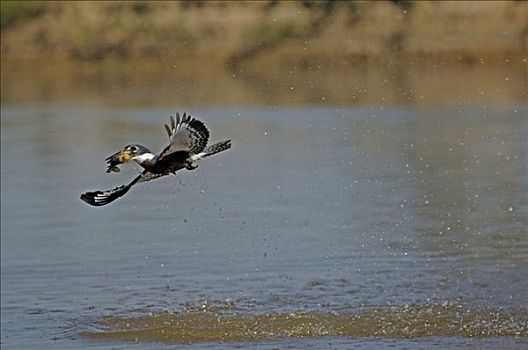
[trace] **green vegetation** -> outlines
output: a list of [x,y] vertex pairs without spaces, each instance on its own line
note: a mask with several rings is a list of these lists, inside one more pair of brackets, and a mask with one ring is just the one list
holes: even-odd
[[294,25],[291,23],[279,23],[275,24],[269,23],[265,23],[258,26],[251,35],[250,42],[259,42],[266,45],[271,45],[275,44],[292,37],[296,32]]
[[45,4],[39,1],[0,1],[0,24],[2,29],[6,28],[13,25],[17,23],[21,23],[29,20],[35,17],[39,16],[45,12]]

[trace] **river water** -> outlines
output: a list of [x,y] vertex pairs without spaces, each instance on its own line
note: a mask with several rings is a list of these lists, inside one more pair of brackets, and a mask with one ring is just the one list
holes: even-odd
[[[400,104],[356,106],[309,105],[305,106],[227,106],[180,108],[131,107],[92,103],[4,103],[2,107],[1,152],[1,343],[3,349],[129,349],[218,349],[241,348],[259,349],[440,348],[526,348],[528,341],[528,264],[528,181],[527,170],[528,110],[525,103],[456,103],[431,107]],[[197,169],[135,186],[126,196],[105,207],[93,208],[78,199],[83,191],[111,188],[129,181],[138,171],[133,165],[116,174],[106,174],[104,158],[129,143],[140,143],[156,152],[165,146],[166,136],[162,126],[175,111],[187,112],[207,123],[212,140],[232,139],[233,149],[204,160]]]

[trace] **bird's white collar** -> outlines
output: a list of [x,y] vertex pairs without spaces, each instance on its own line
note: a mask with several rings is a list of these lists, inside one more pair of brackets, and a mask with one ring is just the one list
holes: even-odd
[[150,153],[145,153],[140,155],[132,157],[131,160],[133,160],[137,162],[139,164],[141,164],[146,161],[151,161],[156,157],[154,154]]

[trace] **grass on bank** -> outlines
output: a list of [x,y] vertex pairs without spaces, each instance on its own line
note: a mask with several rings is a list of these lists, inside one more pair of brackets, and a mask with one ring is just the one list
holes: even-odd
[[46,8],[45,4],[40,1],[0,1],[0,26],[2,30],[16,24],[32,19],[41,15],[45,12]]

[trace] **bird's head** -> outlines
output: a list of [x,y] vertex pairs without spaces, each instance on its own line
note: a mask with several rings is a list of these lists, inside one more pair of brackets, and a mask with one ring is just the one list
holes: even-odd
[[118,172],[120,171],[117,165],[125,163],[131,160],[135,161],[140,165],[147,160],[152,160],[155,156],[146,147],[136,144],[124,146],[124,149],[106,158],[106,161],[108,166],[107,173],[112,172]]

